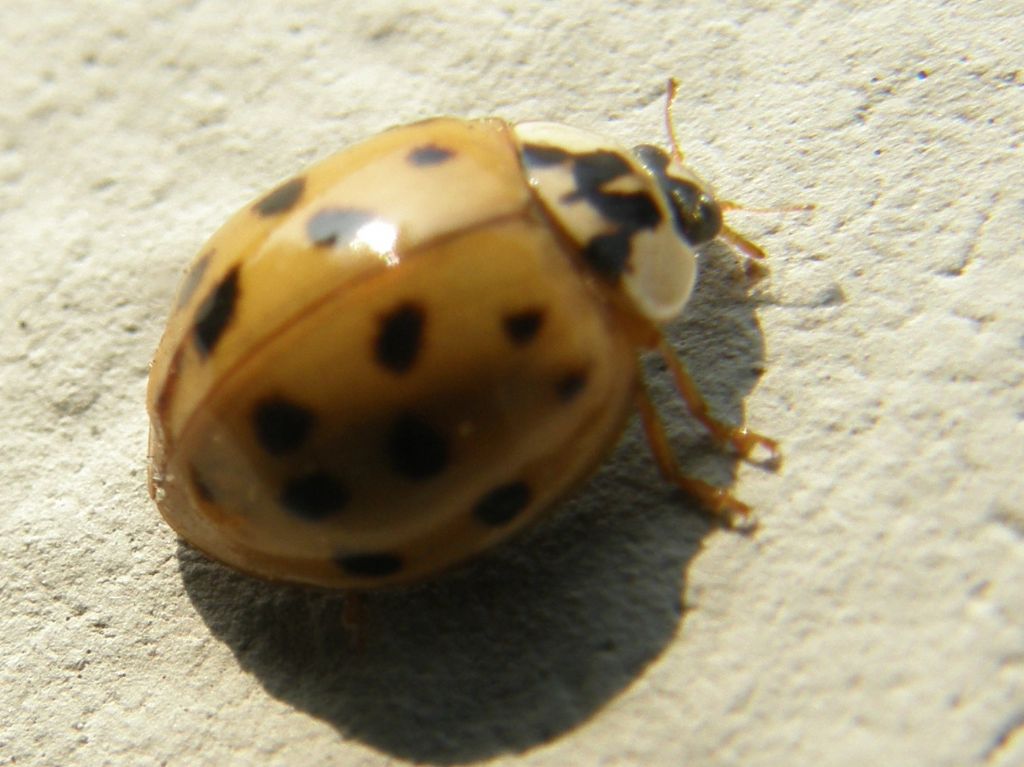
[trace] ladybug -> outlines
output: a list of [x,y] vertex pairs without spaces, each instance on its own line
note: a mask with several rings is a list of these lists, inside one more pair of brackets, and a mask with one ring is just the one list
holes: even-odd
[[[638,355],[651,349],[663,358],[690,412],[714,437],[744,457],[765,450],[776,459],[775,441],[715,420],[658,327],[680,313],[695,284],[697,248],[720,236],[756,260],[764,253],[723,224],[723,208],[706,184],[685,166],[670,127],[671,152],[647,144],[629,151],[607,137],[555,123],[441,117],[391,129],[318,163],[240,210],[205,244],[188,270],[154,360],[148,385],[150,492],[167,523],[189,543],[232,568],[269,579],[358,591],[431,577],[500,542],[533,521],[591,472],[615,444],[634,409],[639,411],[656,462],[666,478],[731,523],[749,510],[724,490],[682,474],[645,387]],[[670,80],[666,117],[669,124],[675,82]]]

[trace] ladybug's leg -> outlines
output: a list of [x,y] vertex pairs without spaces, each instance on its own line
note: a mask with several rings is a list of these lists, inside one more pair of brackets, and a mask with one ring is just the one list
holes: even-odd
[[[692,416],[703,425],[717,442],[730,445],[741,458],[776,469],[782,460],[776,441],[742,427],[733,426],[720,421],[713,417],[705,400],[682,363],[664,337],[659,337],[656,348],[670,371],[676,388]],[[751,456],[756,451],[766,451],[767,455],[761,458]]]
[[767,257],[765,252],[760,246],[753,242],[745,236],[726,226],[724,224],[718,236],[747,259],[753,262],[761,262],[765,261]]
[[[766,273],[766,253],[761,247],[748,238],[727,225],[723,225],[718,237],[725,242],[744,257],[748,276],[753,277],[759,277]],[[718,204],[722,212],[740,211],[752,213],[773,213],[771,214],[809,212],[814,210],[814,204],[807,204],[768,208],[756,208],[748,207],[732,201],[719,200]]]
[[743,235],[724,225],[717,236],[742,255],[745,268],[745,273],[750,282],[755,282],[767,274],[766,260],[767,256],[763,249]]
[[731,495],[727,490],[686,475],[679,466],[659,416],[641,376],[636,396],[636,402],[647,440],[660,471],[665,479],[699,502],[703,508],[730,527],[744,527],[743,521],[748,519],[751,511],[748,506]]

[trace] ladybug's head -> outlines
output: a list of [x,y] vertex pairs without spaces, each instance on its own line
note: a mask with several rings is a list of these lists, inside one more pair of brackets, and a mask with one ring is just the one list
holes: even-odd
[[690,245],[696,247],[715,239],[723,230],[723,217],[722,210],[710,187],[687,167],[659,147],[651,145],[638,145],[632,151],[636,158],[657,182],[673,214],[675,227],[679,235]]

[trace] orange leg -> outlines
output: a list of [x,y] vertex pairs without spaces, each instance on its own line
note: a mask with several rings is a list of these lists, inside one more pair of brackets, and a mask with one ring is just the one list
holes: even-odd
[[745,257],[750,260],[760,262],[766,260],[766,253],[762,248],[741,234],[732,229],[727,226],[723,226],[718,236]]
[[664,426],[641,379],[641,384],[637,391],[636,402],[646,437],[656,462],[663,477],[699,502],[705,509],[729,527],[743,529],[751,511],[748,506],[734,497],[726,490],[686,475],[679,466],[665,431]]
[[[703,425],[717,442],[730,445],[741,458],[771,468],[778,468],[781,462],[781,455],[776,441],[742,427],[737,427],[723,423],[712,416],[705,400],[674,351],[664,338],[659,336],[657,343],[657,350],[667,365],[679,393],[692,416]],[[750,457],[758,449],[767,451],[767,456],[761,459]]]
[[[763,275],[766,270],[765,263],[767,256],[763,249],[745,236],[724,224],[718,237],[736,250],[747,260],[747,272],[750,277],[757,277]],[[724,214],[733,211],[742,211],[752,213],[787,213],[808,212],[814,210],[814,204],[806,204],[772,208],[753,208],[744,206],[732,201],[720,200],[719,206]]]
[[768,272],[766,264],[767,257],[764,250],[746,237],[727,226],[723,225],[718,237],[742,255],[745,267],[744,271],[751,284],[756,282],[765,276]]

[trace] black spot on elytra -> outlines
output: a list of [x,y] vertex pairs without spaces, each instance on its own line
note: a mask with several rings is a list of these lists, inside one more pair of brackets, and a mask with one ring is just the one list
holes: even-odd
[[399,572],[402,567],[402,561],[398,556],[388,553],[364,553],[358,554],[337,555],[334,559],[335,564],[349,575],[365,577],[385,577]]
[[373,214],[359,209],[341,208],[328,208],[320,211],[311,217],[307,225],[307,233],[314,245],[323,247],[336,246],[344,246],[350,243],[360,228],[377,217]]
[[256,436],[261,446],[270,454],[279,455],[299,448],[307,437],[315,422],[313,413],[306,408],[280,397],[274,397],[259,402],[254,409],[252,416]]
[[215,501],[215,496],[208,482],[202,476],[194,465],[189,468],[189,478],[194,492],[201,500],[209,503]]
[[318,521],[343,510],[350,500],[350,493],[341,480],[327,472],[317,470],[295,477],[287,481],[281,493],[281,503],[291,513],[303,519],[311,521]]
[[586,385],[587,381],[587,373],[583,370],[574,370],[564,375],[556,381],[555,388],[556,395],[561,402],[569,402],[582,392]]
[[529,505],[531,498],[531,492],[529,487],[525,482],[515,481],[495,488],[482,497],[474,506],[473,513],[477,519],[489,526],[500,526],[509,522]]
[[522,148],[522,155],[524,164],[528,167],[548,167],[561,164],[567,162],[571,159],[572,155],[565,150],[554,147],[531,144],[524,144]]
[[401,374],[409,371],[415,362],[421,348],[425,321],[425,312],[418,304],[407,302],[400,305],[381,318],[379,331],[374,345],[375,357],[379,364],[392,372]]
[[213,248],[193,263],[184,277],[179,290],[177,302],[177,308],[180,309],[187,305],[193,296],[201,281],[212,259],[214,252]]
[[434,477],[444,470],[449,460],[449,446],[445,435],[416,415],[408,413],[401,416],[393,425],[389,433],[386,445],[386,456],[393,470],[400,475],[412,480],[424,480]]
[[503,327],[507,336],[512,343],[519,346],[529,343],[538,333],[544,321],[544,312],[539,309],[530,309],[506,315],[503,319]]
[[200,355],[205,357],[210,354],[230,322],[238,299],[238,289],[239,267],[236,266],[224,277],[205,299],[197,311],[194,329],[194,339]]
[[408,162],[415,166],[423,167],[437,165],[445,162],[454,156],[454,151],[432,144],[414,148],[407,157]]
[[306,184],[305,178],[297,177],[282,184],[254,204],[252,210],[264,218],[287,212],[298,202],[302,195]]

